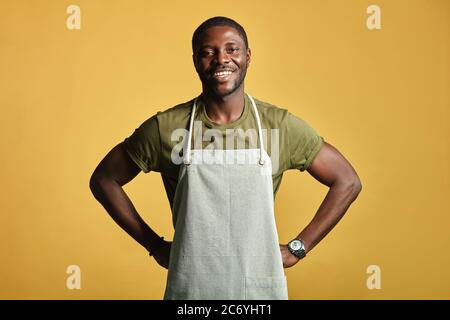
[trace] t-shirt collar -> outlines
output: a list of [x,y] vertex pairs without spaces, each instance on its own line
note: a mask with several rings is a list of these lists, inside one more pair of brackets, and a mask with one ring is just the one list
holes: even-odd
[[211,128],[221,129],[232,128],[239,126],[248,116],[250,108],[250,101],[247,95],[248,94],[244,94],[244,109],[241,115],[238,119],[231,123],[225,124],[218,124],[214,122],[208,117],[205,106],[202,94],[198,99],[197,102],[197,108],[201,121],[203,121],[206,127]]

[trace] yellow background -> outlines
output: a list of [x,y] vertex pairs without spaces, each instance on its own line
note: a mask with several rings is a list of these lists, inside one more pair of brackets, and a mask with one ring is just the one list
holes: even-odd
[[[139,245],[117,226],[91,194],[88,185],[91,173],[105,154],[152,114],[198,95],[201,87],[192,64],[190,42],[193,31],[204,20],[215,15],[224,15],[235,19],[247,29],[253,57],[246,82],[246,90],[256,97],[283,107],[304,119],[351,161],[363,182],[363,191],[337,227],[300,263],[287,271],[290,299],[415,299],[450,298],[449,124],[449,40],[450,0],[364,1],[99,1],[30,1],[2,0],[0,6],[1,203],[0,230],[0,299],[161,299],[164,291],[166,271],[158,266]],[[276,203],[276,215],[281,242],[285,243],[296,235],[310,220],[328,190],[306,173],[286,172]],[[159,173],[141,174],[125,188],[141,215],[160,234],[171,240],[173,234],[169,207]],[[372,3],[381,7],[382,30],[368,30],[366,9]],[[71,263],[81,267],[81,290],[68,290],[66,269]],[[81,30],[68,30],[66,9],[72,3],[81,7]],[[368,265],[378,265],[381,269],[381,290],[369,290],[366,285]]]

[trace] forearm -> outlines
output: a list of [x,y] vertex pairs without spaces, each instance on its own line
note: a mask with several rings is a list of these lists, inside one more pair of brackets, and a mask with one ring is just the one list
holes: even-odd
[[129,198],[120,185],[112,179],[108,178],[99,178],[92,178],[90,184],[91,190],[94,196],[102,205],[115,222],[133,238],[145,248],[149,251],[151,251],[159,244],[161,240],[157,234],[146,224],[140,216]]
[[312,220],[301,232],[297,237],[303,241],[305,245],[306,252],[310,251],[313,248],[328,234],[344,215],[351,204],[357,197],[361,189],[360,185],[359,181],[342,183],[338,181],[332,185]]

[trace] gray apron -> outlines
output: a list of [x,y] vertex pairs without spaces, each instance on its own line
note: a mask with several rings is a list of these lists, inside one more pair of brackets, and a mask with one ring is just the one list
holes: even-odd
[[282,261],[274,215],[272,171],[270,158],[264,149],[259,116],[254,100],[249,95],[258,127],[259,149],[241,149],[231,150],[203,149],[191,150],[192,132],[197,100],[194,101],[190,119],[188,138],[179,173],[179,178],[173,204],[173,221],[175,232],[170,254],[167,282],[164,299],[240,299],[288,299],[287,284]]

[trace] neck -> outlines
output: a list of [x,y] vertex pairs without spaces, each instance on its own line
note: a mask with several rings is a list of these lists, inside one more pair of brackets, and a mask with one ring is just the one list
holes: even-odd
[[202,94],[204,101],[205,105],[205,109],[208,116],[214,123],[221,124],[226,124],[231,123],[239,119],[243,112],[244,108],[244,87],[242,84],[236,91],[229,95],[225,96],[218,96],[212,93],[208,90],[203,90]]

